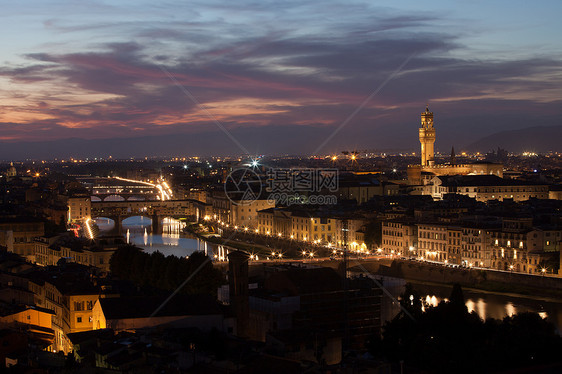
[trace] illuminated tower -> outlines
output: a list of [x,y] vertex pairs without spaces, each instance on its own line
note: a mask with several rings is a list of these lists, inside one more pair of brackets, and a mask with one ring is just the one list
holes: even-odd
[[435,133],[435,129],[433,126],[433,113],[429,111],[428,106],[426,106],[426,111],[421,113],[421,126],[419,129],[419,138],[421,145],[421,166],[429,166],[434,164],[434,151]]

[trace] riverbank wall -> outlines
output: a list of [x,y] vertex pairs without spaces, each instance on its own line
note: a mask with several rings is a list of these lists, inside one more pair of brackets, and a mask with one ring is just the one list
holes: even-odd
[[366,272],[376,275],[389,276],[414,281],[430,282],[444,284],[452,284],[457,283],[464,287],[468,287],[497,292],[531,294],[546,296],[562,296],[562,278],[547,276],[540,276],[518,273],[504,272],[482,269],[451,268],[436,264],[410,261],[384,259],[379,261],[367,261],[359,263],[350,262],[350,271]]

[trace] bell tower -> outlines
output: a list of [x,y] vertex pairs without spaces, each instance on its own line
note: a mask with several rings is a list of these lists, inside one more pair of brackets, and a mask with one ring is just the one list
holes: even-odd
[[434,164],[434,151],[435,133],[435,129],[433,125],[433,112],[430,112],[428,106],[426,106],[426,111],[421,113],[421,126],[419,129],[419,138],[421,145],[421,166],[430,166]]

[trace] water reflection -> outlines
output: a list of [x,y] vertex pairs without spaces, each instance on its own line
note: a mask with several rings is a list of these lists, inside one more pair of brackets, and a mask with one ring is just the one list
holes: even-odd
[[[522,312],[534,312],[538,313],[540,317],[544,319],[550,315],[544,309],[542,305],[538,305],[535,307],[531,305],[517,305],[510,301],[500,302],[497,300],[486,300],[481,297],[476,298],[467,298],[465,304],[469,313],[476,312],[481,319],[486,320],[487,318],[502,319],[505,317],[511,317],[516,314]],[[442,301],[448,302],[448,298],[442,298],[436,295],[427,294],[425,297],[422,297],[422,310],[425,311],[427,307],[435,307]],[[552,321],[557,325],[557,321]]]
[[[152,227],[152,219],[145,217],[137,216],[125,219],[122,223],[123,230],[126,230],[126,239],[128,243],[132,244],[144,249],[145,253],[152,253],[158,251],[167,256],[172,255],[179,257],[187,257],[197,251],[203,251],[205,255],[210,256],[216,261],[227,261],[228,249],[222,246],[216,246],[201,240],[187,237],[181,232],[187,223],[170,218],[164,218],[162,221],[162,235],[156,235],[151,233]],[[106,218],[100,218],[95,220],[102,234],[111,230],[114,226],[113,220]]]
[[479,298],[476,304],[476,309],[478,314],[481,319],[485,320],[486,318],[486,302],[481,298]]
[[505,306],[506,311],[506,315],[510,317],[517,313],[515,306],[510,302],[508,302]]

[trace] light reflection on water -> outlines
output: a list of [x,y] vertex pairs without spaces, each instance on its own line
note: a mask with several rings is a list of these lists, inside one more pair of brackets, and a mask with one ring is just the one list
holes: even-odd
[[[540,300],[528,299],[523,297],[510,299],[510,296],[497,294],[485,294],[479,295],[476,291],[471,291],[469,297],[465,297],[465,304],[469,313],[476,312],[481,319],[486,320],[487,318],[502,319],[508,316],[510,317],[518,313],[527,312],[533,312],[538,313],[541,318],[547,319],[554,324],[560,334],[562,323],[562,303],[552,302],[544,302]],[[434,294],[427,294],[421,298],[422,300],[422,309],[425,311],[427,307],[436,306],[442,301],[448,302],[448,298],[443,298]]]
[[[202,251],[207,255],[212,257],[216,260],[226,260],[228,252],[223,246],[216,246],[201,240],[192,238],[185,237],[182,233],[185,223],[171,218],[164,218],[162,224],[162,235],[154,235],[150,232],[152,228],[152,219],[140,216],[135,216],[123,220],[122,225],[122,229],[128,242],[144,249],[145,253],[152,253],[158,251],[162,253],[166,256],[173,255],[177,257],[186,257],[197,251]],[[99,218],[95,220],[102,234],[111,230],[114,226],[114,222],[106,218]]]

